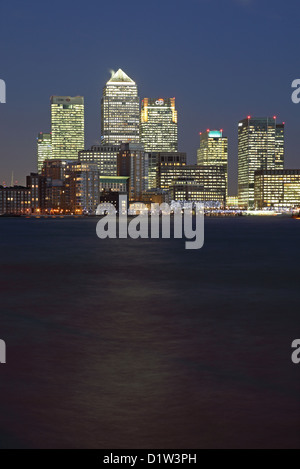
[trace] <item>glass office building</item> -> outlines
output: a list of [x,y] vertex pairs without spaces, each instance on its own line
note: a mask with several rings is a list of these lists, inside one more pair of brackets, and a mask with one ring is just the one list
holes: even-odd
[[189,198],[185,200],[192,200],[193,194],[196,190],[197,194],[196,200],[201,200],[204,202],[218,202],[223,206],[225,206],[226,200],[226,176],[224,166],[211,166],[189,165],[184,164],[174,165],[163,164],[160,167],[158,174],[158,183],[159,187],[165,190],[169,190],[171,197],[179,197],[180,190],[183,194],[187,189],[190,193]]
[[164,190],[168,190],[170,185],[177,176],[178,172],[178,168],[186,164],[186,153],[182,152],[158,152],[157,155],[157,160],[156,183],[156,187]]
[[212,205],[217,202],[222,203],[217,200],[215,196],[212,198],[216,200],[210,200],[212,195],[210,192],[209,196],[209,200],[206,200],[207,197],[204,186],[191,178],[177,178],[171,185],[169,189],[169,196],[171,201],[180,202],[188,201],[189,202],[211,202]]
[[52,158],[52,150],[51,137],[51,133],[47,133],[41,132],[38,134],[37,141],[37,165],[38,173],[41,174],[44,161]]
[[78,160],[78,151],[84,149],[84,98],[80,96],[75,97],[63,96],[51,96],[51,118],[52,152],[52,157],[55,159],[72,160]]
[[282,209],[291,209],[295,207],[300,207],[300,169],[286,169],[284,170],[266,170],[256,171],[255,174],[254,201],[255,209],[265,209],[265,208],[281,210]]
[[118,145],[122,143],[139,143],[139,102],[138,91],[136,83],[120,69],[114,73],[103,89],[103,94],[101,102],[101,133],[102,143],[112,145]]
[[240,121],[238,125],[238,188],[239,206],[253,210],[254,206],[254,179],[255,171],[262,170],[282,170],[284,166],[284,123],[277,123],[276,117],[254,118],[249,117]]
[[140,140],[144,147],[146,152],[174,152],[178,150],[178,136],[177,115],[177,111],[175,108],[175,98],[160,98],[156,99],[148,98],[143,98],[141,105],[140,134]]
[[148,167],[148,171],[147,190],[157,189],[157,173],[158,157],[159,153],[154,152],[150,152],[150,153],[145,152],[145,163]]
[[78,153],[79,161],[86,163],[96,163],[100,172],[101,176],[117,176],[117,157],[120,150],[120,145],[93,145],[90,150],[83,150]]
[[206,131],[200,133],[200,147],[197,152],[197,164],[204,166],[212,166],[216,165],[224,167],[226,178],[226,186],[228,179],[228,138],[223,136],[223,130],[211,130],[207,129]]

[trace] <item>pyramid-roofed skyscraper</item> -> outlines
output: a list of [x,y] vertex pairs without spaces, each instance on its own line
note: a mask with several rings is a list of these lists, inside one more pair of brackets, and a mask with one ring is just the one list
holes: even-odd
[[111,77],[108,81],[103,89],[103,94],[101,102],[101,132],[102,142],[105,144],[117,145],[121,143],[131,142],[132,143],[139,143],[139,101],[137,85],[123,70],[119,69],[117,72],[113,72]]

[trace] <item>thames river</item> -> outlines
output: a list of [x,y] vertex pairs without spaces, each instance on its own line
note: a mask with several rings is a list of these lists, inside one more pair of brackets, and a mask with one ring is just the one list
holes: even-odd
[[299,314],[300,220],[271,217],[262,218],[238,217],[234,218],[209,218],[205,220],[205,244],[201,250],[184,250],[184,240],[99,240],[96,235],[96,219],[0,219],[1,259],[0,282],[0,338],[6,341],[8,363],[0,365],[0,448],[155,448],[190,449],[205,448],[300,448],[300,366],[291,362],[291,342],[300,337]]

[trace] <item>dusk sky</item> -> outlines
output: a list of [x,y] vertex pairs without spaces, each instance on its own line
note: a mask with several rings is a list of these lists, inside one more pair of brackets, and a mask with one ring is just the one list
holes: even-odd
[[285,164],[287,168],[300,168],[300,106],[291,102],[291,82],[300,77],[299,54],[299,2],[294,0],[188,0],[179,2],[168,0],[155,0],[145,3],[135,0],[106,2],[57,0],[49,2],[12,0],[0,4],[0,78],[7,82],[7,104],[0,104],[0,181],[10,182],[12,169],[15,181],[24,184],[26,175],[31,171],[36,171],[36,137],[39,131],[50,131],[50,108],[49,99],[51,95],[83,95],[85,99],[86,148],[100,140],[100,102],[103,86],[110,77],[110,70],[121,68],[137,83],[140,97],[176,97],[179,127],[179,151],[187,151],[189,163],[195,163],[200,130],[222,128],[229,139],[229,167],[230,193],[236,192],[237,156],[237,122],[248,115],[257,116],[277,115],[279,120],[286,122],[286,153]]

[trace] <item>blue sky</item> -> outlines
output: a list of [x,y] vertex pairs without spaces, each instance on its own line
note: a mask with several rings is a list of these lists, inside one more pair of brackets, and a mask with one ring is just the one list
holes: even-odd
[[0,104],[0,182],[9,181],[12,169],[16,180],[24,184],[26,174],[36,169],[36,136],[39,131],[47,131],[50,127],[49,96],[54,95],[84,95],[86,107],[86,148],[100,139],[100,103],[102,88],[110,75],[109,70],[121,68],[138,83],[140,97],[176,97],[179,121],[179,150],[187,152],[189,163],[195,163],[200,131],[207,128],[223,128],[229,140],[230,192],[235,192],[237,168],[237,121],[246,116],[278,115],[279,120],[286,121],[286,167],[300,168],[299,144],[300,105],[291,102],[291,83],[296,78],[300,78],[298,4],[295,0],[283,2],[276,0],[190,0],[183,1],[153,0],[147,4],[135,0],[106,2],[57,0],[46,2],[12,0],[0,5],[0,78],[5,80],[7,85],[7,104]]

